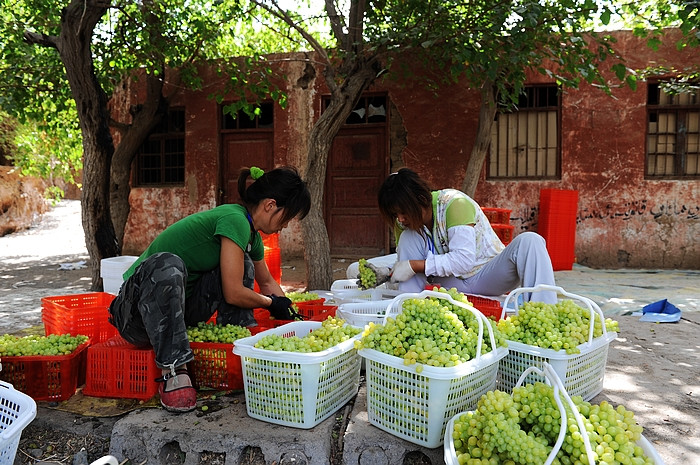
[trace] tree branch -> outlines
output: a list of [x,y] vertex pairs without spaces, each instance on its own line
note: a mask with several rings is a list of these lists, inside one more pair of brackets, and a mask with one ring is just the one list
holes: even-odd
[[57,37],[25,30],[23,36],[25,41],[30,44],[34,44],[53,48],[58,49],[58,39]]
[[348,39],[347,35],[343,31],[344,23],[343,25],[342,17],[336,10],[333,0],[325,0],[325,6],[332,30],[339,47],[348,51],[349,44],[347,43]]
[[303,28],[298,25],[287,13],[286,11],[279,6],[276,0],[272,2],[274,8],[263,3],[259,0],[252,0],[253,3],[266,10],[274,16],[283,21],[299,33],[309,44],[313,49],[316,52],[322,57],[327,67],[330,66],[330,59],[326,51],[316,39]]

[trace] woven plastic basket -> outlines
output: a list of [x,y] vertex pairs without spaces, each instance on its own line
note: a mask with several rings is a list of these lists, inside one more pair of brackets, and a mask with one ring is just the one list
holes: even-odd
[[379,324],[383,322],[386,314],[387,307],[392,304],[392,300],[378,300],[376,301],[353,302],[341,304],[336,311],[336,316],[345,320],[347,324],[359,327],[363,327],[370,323],[375,323]]
[[[590,311],[589,340],[578,346],[579,354],[567,354],[565,350],[546,349],[514,341],[508,341],[509,354],[500,362],[498,376],[498,390],[510,391],[524,371],[531,366],[542,368],[544,362],[549,363],[563,382],[568,393],[573,396],[579,395],[585,400],[590,400],[602,391],[609,344],[617,337],[617,333],[607,331],[604,322],[605,318],[597,304],[589,299],[578,295],[569,293],[559,287],[542,285],[536,287],[516,289],[507,296],[503,306],[506,308],[510,300],[518,301],[518,297],[526,292],[549,290],[557,293],[560,299],[565,297],[583,304]],[[601,318],[603,333],[600,337],[593,338],[593,325],[596,318]],[[531,383],[539,381],[534,373],[526,382]]]
[[477,356],[472,360],[454,367],[440,367],[424,366],[419,374],[415,365],[406,366],[401,358],[370,349],[362,349],[358,352],[366,360],[367,410],[370,423],[385,431],[413,443],[430,448],[441,446],[445,425],[455,413],[475,407],[477,401],[485,393],[495,387],[499,361],[507,355],[507,349],[502,347],[488,353],[481,353],[485,326],[493,348],[496,344],[490,325],[485,316],[471,306],[455,301],[447,294],[433,291],[424,291],[419,294],[403,294],[393,300],[385,318],[394,317],[401,311],[403,301],[410,298],[436,297],[469,309],[476,317],[479,324],[479,341],[477,345]]
[[[551,365],[544,362],[541,369],[531,366],[522,373],[514,387],[525,383],[530,374],[535,374],[542,380],[553,387],[555,400],[561,415],[559,435],[544,465],[549,465],[553,462],[563,443],[566,432],[566,427],[568,423],[567,412],[563,405],[562,399],[567,402],[573,413],[580,432],[585,430],[583,420],[574,404],[561,379]],[[454,443],[454,424],[465,412],[460,412],[453,416],[449,421],[445,429],[443,448],[444,460],[446,465],[460,465]],[[645,455],[653,460],[656,465],[665,465],[663,461],[651,444],[645,437],[641,436],[637,443],[643,450]],[[581,435],[587,455],[589,465],[595,464],[592,448],[587,435]]]
[[250,417],[276,424],[300,428],[312,428],[330,416],[358,393],[361,360],[354,345],[359,335],[323,351],[311,353],[285,352],[266,350],[253,347],[261,338],[269,334],[276,334],[286,337],[302,337],[322,326],[320,322],[305,321],[289,323],[236,341],[233,352],[241,357],[247,413]]
[[15,389],[11,384],[0,381],[0,464],[13,464],[23,429],[36,417],[37,410],[35,401],[29,396]]
[[342,303],[372,301],[385,300],[390,300],[401,294],[401,291],[387,288],[385,283],[375,288],[363,290],[361,290],[354,279],[335,280],[331,286],[331,291],[336,302]]

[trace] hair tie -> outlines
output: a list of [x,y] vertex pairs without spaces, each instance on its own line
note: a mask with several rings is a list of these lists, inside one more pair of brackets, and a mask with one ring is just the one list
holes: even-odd
[[259,179],[264,173],[264,171],[258,167],[252,166],[250,169],[250,174],[252,179],[255,180]]

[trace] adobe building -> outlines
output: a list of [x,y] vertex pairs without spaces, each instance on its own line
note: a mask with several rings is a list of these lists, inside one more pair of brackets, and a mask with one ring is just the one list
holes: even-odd
[[[577,197],[570,226],[575,237],[572,260],[593,268],[700,269],[700,92],[672,96],[665,93],[657,80],[640,81],[635,92],[626,87],[614,88],[612,97],[584,82],[579,89],[557,89],[554,81],[533,72],[517,112],[498,115],[488,156],[474,197],[482,206],[509,209],[514,232],[538,231],[542,190],[575,191]],[[180,91],[172,101],[168,121],[149,138],[133,166],[130,200],[131,211],[124,236],[124,254],[139,254],[161,230],[182,217],[236,199],[236,180],[240,167],[254,165],[265,169],[284,164],[304,169],[307,137],[327,98],[322,77],[307,74],[303,63],[292,60],[274,61],[286,76],[287,108],[266,102],[259,117],[232,119],[210,95],[224,84],[213,71],[205,77],[203,91]],[[334,141],[329,160],[323,208],[333,256],[368,257],[391,252],[390,234],[377,213],[376,193],[384,177],[405,165],[425,177],[435,188],[460,187],[476,135],[480,95],[462,83],[440,88],[437,94],[410,81],[380,79],[369,88]],[[681,69],[691,63],[700,64],[698,49],[677,51],[672,40],[655,51],[630,32],[616,32],[618,51],[633,70],[656,64]],[[293,223],[280,234],[282,255],[303,255],[300,224]],[[112,102],[116,111],[127,111],[139,90],[132,87]]]

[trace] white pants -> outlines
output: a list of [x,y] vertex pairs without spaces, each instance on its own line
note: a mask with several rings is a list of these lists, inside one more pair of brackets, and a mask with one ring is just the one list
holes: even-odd
[[[453,276],[443,277],[431,276],[431,284],[438,284],[448,289],[455,288],[462,293],[489,296],[500,296],[520,287],[533,287],[540,284],[555,285],[553,269],[544,238],[533,232],[525,232],[516,236],[506,249],[486,264],[474,275],[465,279]],[[429,250],[424,238],[415,231],[407,230],[402,233],[397,249],[397,259],[394,254],[367,260],[376,265],[393,266],[393,260],[424,260],[428,256]],[[425,289],[428,279],[425,274],[419,273],[407,281],[399,283],[399,290],[406,292],[419,292]],[[542,291],[523,295],[526,300],[540,301],[548,303],[557,303],[556,293],[549,291]],[[354,279],[357,275],[355,263],[348,267],[348,277],[354,271]]]

